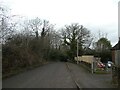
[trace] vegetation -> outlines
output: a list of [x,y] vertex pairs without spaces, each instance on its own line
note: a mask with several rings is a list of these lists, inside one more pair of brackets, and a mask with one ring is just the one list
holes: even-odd
[[112,46],[110,42],[107,38],[103,37],[99,39],[95,44],[95,56],[97,56],[101,57],[101,61],[105,63],[108,61],[112,60],[112,59],[111,55],[112,57],[111,52],[110,50]]
[[86,45],[88,40],[89,42],[90,35],[90,31],[86,29],[86,28],[81,25],[77,24],[79,23],[75,23],[70,25],[65,26],[65,27],[62,32],[63,39],[64,43],[63,44],[67,46],[69,49],[67,53],[67,54],[69,57],[69,58],[73,60],[76,55],[77,49],[77,42],[78,44],[79,48],[78,52],[79,50],[79,55],[80,55],[84,54],[82,53],[84,48],[85,48],[85,43]]
[[[37,17],[29,20],[25,20],[17,22],[13,19],[13,16],[9,15],[6,13],[7,11],[4,7],[0,6],[0,31],[1,37],[0,37],[2,45],[2,56],[3,54],[2,62],[3,76],[6,74],[10,73],[17,70],[22,69],[29,67],[35,66],[36,65],[40,65],[46,62],[51,61],[65,61],[68,59],[72,61],[74,61],[74,57],[76,56],[77,52],[77,42],[78,44],[78,51],[79,55],[87,54],[96,55],[96,53],[100,55],[101,57],[105,59],[108,57],[110,57],[110,53],[109,49],[111,48],[110,42],[105,38],[102,38],[96,42],[96,46],[93,50],[89,48],[93,39],[89,30],[82,25],[77,24],[79,23],[74,23],[70,25],[66,25],[61,29],[59,30],[55,29],[55,25],[52,24],[48,21]],[[101,52],[96,52],[99,51]],[[102,49],[101,47],[102,45]]]

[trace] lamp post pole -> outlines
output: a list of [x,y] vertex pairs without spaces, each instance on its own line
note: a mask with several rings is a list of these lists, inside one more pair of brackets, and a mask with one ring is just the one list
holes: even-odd
[[78,63],[78,38],[77,40],[77,65]]

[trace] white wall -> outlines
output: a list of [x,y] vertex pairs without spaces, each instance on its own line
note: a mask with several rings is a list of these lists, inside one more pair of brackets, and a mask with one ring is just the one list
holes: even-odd
[[[79,56],[78,59],[78,61],[83,61],[88,63],[92,63],[95,58],[93,57],[95,56],[89,55],[82,55],[84,56]],[[77,57],[75,57],[76,62],[77,61]]]

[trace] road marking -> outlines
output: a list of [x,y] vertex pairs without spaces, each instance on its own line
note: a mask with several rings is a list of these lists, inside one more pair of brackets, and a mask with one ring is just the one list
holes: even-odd
[[82,90],[81,86],[79,85],[75,79],[74,75],[73,75],[72,71],[69,66],[67,62],[66,65],[71,74],[72,79],[77,87],[78,90]]

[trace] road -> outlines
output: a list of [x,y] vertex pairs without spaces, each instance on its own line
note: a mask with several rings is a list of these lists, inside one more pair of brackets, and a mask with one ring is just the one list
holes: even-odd
[[[67,65],[63,62],[56,62],[52,63],[45,65],[41,67],[36,68],[12,77],[7,79],[3,80],[3,88],[76,88],[76,84],[74,83],[74,79],[79,84],[81,88],[112,88],[111,84],[108,82],[111,80],[109,76],[110,75],[94,75],[90,73],[83,68],[78,66],[78,65],[70,63],[67,63]],[[69,66],[71,71],[71,73],[67,67],[68,64]],[[74,77],[73,78],[71,74],[73,74]],[[107,80],[106,78],[107,78],[109,79]]]
[[57,63],[53,63],[45,65],[41,67],[37,68],[33,70],[28,71],[12,77],[10,78],[4,79],[2,85],[3,83],[3,88],[76,88],[76,86],[72,79],[71,78],[70,74],[67,68],[65,63],[61,62],[55,62]]
[[75,80],[81,87],[82,88],[114,88],[112,84],[111,85],[112,78],[112,74],[93,74],[91,73],[87,70],[82,67],[75,64],[69,63],[68,62],[69,67],[73,74],[75,78]]

